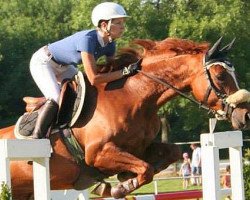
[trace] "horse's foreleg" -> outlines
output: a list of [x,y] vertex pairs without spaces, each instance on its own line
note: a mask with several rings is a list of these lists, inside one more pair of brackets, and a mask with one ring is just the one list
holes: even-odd
[[149,163],[154,167],[154,172],[155,174],[165,169],[171,164],[175,162],[180,159],[181,159],[181,152],[180,148],[176,145],[174,144],[156,143],[152,143],[146,150],[145,154],[144,155],[144,160]]
[[[117,174],[121,172],[127,172],[125,171],[131,172],[138,175],[134,178],[130,179],[115,186],[111,190],[111,195],[116,198],[122,198],[136,189],[152,181],[154,173],[154,169],[151,165],[144,161],[139,159],[131,154],[123,151],[112,144],[106,144],[102,150],[102,151],[97,154],[93,163],[94,167],[96,167],[105,173],[113,174]],[[94,155],[88,155],[88,151],[86,151],[86,158]]]
[[[173,144],[157,143],[152,143],[146,150],[143,156],[143,160],[150,164],[154,167],[154,173],[156,174],[165,169],[171,164],[175,162],[179,159],[181,159],[181,153],[180,149],[177,145]],[[119,173],[117,177],[119,181],[123,181],[136,177],[136,174],[135,174],[131,172],[121,172],[123,173]]]

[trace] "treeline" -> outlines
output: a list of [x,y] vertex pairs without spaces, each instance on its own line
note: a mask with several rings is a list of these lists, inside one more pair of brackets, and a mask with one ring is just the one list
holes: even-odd
[[[0,0],[0,5],[1,9],[0,16],[0,127],[4,127],[15,123],[17,119],[24,111],[24,104],[21,99],[25,96],[40,96],[41,94],[33,81],[29,71],[29,63],[32,53],[42,46],[67,36],[79,30],[93,28],[90,18],[93,7],[103,1],[97,0],[12,0],[8,1],[4,0]],[[230,41],[236,36],[236,43],[230,55],[237,71],[241,86],[249,90],[250,86],[250,50],[249,46],[250,42],[250,4],[248,0],[226,0],[222,1],[218,0],[171,0],[121,0],[117,2],[124,6],[131,17],[127,20],[126,31],[123,38],[118,41],[119,47],[125,46],[134,39],[139,38],[161,40],[167,37],[174,37],[190,39],[197,41],[208,41],[212,43],[216,41],[220,36],[223,36],[225,43]],[[178,98],[163,107],[160,112],[161,116],[166,117],[170,129],[170,133],[169,137],[170,141],[185,141],[198,140],[199,134],[208,131],[208,120],[207,113],[203,112],[195,105],[182,98]],[[229,124],[223,122],[219,129],[230,129]]]

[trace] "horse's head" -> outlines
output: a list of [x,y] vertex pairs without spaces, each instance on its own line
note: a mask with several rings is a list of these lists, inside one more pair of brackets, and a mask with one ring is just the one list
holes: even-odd
[[[210,108],[215,114],[218,119],[227,119],[231,121],[233,128],[238,129],[250,129],[250,93],[246,90],[240,89],[235,76],[234,68],[230,61],[226,57],[227,53],[231,48],[234,42],[234,40],[229,44],[222,48],[220,46],[222,38],[220,38],[206,54],[204,58],[203,66],[204,68],[204,74],[197,76],[193,82],[192,86],[194,95],[201,102]],[[204,77],[207,79],[204,82]]]

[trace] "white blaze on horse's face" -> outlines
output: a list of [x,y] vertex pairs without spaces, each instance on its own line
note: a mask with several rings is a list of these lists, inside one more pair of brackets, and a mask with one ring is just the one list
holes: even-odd
[[[223,67],[226,71],[232,78],[234,80],[234,84],[235,84],[237,90],[240,90],[239,85],[236,78],[235,71],[234,67],[228,61],[224,60],[225,61],[217,61],[213,62],[210,64],[205,64],[205,67],[208,74],[211,67],[212,68],[214,66],[219,66]],[[216,111],[215,117],[219,120],[227,120],[227,111],[225,111],[220,109]],[[231,107],[235,108],[236,106],[226,101]],[[218,97],[223,99],[223,101],[225,101],[224,97]],[[221,95],[228,95],[226,94],[218,94]],[[231,96],[230,94],[229,96]]]
[[227,70],[227,71],[232,77],[234,81],[237,88],[240,89],[239,86],[239,85],[236,78],[235,71],[235,69],[232,65],[231,67],[229,66],[224,62],[215,62],[209,65],[206,65],[207,70],[209,70],[212,66],[219,65],[223,67],[225,67],[223,68]]
[[[230,95],[225,99],[225,102],[229,104],[232,108],[236,108],[238,104],[246,102],[247,103],[249,103],[250,101],[250,92],[244,89],[240,89],[239,85],[236,78],[235,71],[234,67],[233,66],[228,66],[230,65],[232,64],[228,63],[230,64],[228,65],[225,60],[225,62],[215,62],[211,64],[207,65],[206,64],[206,69],[208,70],[213,66],[219,65],[222,66],[233,79],[236,87],[237,89],[237,91]],[[215,115],[218,120],[223,120],[227,119],[226,114],[227,113],[223,110],[217,110],[217,112]]]

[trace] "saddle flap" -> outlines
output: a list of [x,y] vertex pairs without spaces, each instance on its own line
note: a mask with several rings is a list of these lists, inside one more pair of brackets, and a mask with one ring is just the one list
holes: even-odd
[[75,84],[74,81],[66,80],[68,81],[65,81],[62,87],[61,92],[59,104],[59,113],[58,115],[57,124],[66,124],[71,120],[73,109],[74,103],[76,99],[77,95],[75,88]]
[[79,71],[77,75],[71,80],[66,80],[62,87],[61,92],[59,103],[60,108],[59,111],[57,123],[60,124],[68,124],[70,128],[74,125],[78,118],[82,110],[84,102],[85,94],[85,84],[82,72]]

